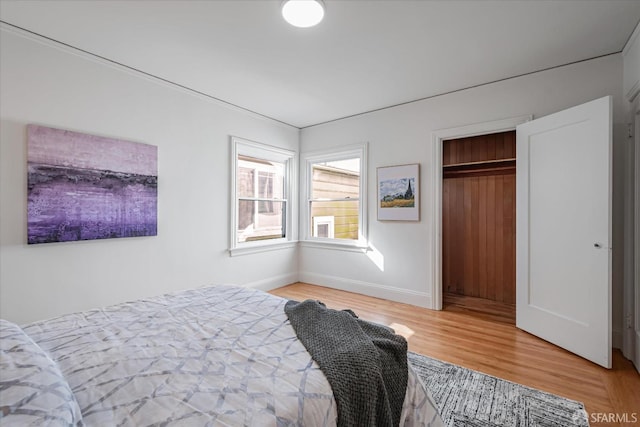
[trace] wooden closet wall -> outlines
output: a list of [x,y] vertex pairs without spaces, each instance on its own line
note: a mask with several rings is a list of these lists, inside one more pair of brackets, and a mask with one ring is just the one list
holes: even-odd
[[443,141],[443,210],[442,214],[443,230],[442,240],[443,260],[443,292],[486,299],[515,305],[515,131]]

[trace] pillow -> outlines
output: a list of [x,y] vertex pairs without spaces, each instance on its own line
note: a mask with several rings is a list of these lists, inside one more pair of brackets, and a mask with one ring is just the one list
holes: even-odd
[[77,426],[83,425],[80,408],[71,389],[56,363],[18,326],[0,318],[0,426]]

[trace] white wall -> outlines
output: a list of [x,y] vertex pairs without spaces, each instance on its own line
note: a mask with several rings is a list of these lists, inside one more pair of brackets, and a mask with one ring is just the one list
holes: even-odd
[[640,93],[640,24],[638,24],[623,51],[623,62],[624,74],[623,92],[628,101],[632,102],[635,97]]
[[[230,134],[298,151],[299,130],[231,108],[148,78],[24,35],[3,27],[0,38],[0,317],[21,323],[180,289],[222,282],[273,287],[297,281],[297,254],[294,248],[232,258],[228,256]],[[32,123],[157,145],[159,169],[158,210],[158,236],[152,237],[31,245],[26,245],[26,126]]]
[[[384,269],[380,269],[366,254],[306,247],[300,249],[300,280],[363,292],[382,297],[428,306],[431,298],[430,291],[434,265],[431,244],[433,233],[429,216],[431,199],[431,133],[437,130],[531,114],[539,117],[607,95],[613,95],[614,111],[614,250],[613,294],[615,342],[619,343],[621,334],[622,298],[622,261],[624,172],[620,165],[624,160],[624,140],[621,136],[625,129],[622,102],[622,57],[618,54],[457,92],[325,124],[303,129],[301,133],[301,153],[363,141],[369,141],[369,239],[384,260]],[[400,223],[380,222],[376,220],[376,168],[382,166],[421,163],[421,221],[417,223]]]
[[632,231],[626,234],[625,249],[626,249],[625,268],[624,313],[631,321],[632,327],[624,330],[624,338],[623,353],[635,363],[636,368],[640,373],[640,143],[640,74],[640,24],[638,24],[623,51],[623,91],[625,98],[624,104],[628,123],[633,135],[628,138],[627,156],[626,199],[625,211],[626,215],[626,228]]

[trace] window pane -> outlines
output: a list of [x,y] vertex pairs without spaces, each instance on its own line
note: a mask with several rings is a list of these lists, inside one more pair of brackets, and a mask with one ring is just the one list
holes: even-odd
[[[314,237],[331,237],[331,232],[328,228],[320,226],[325,221],[315,221],[315,217],[328,217],[333,216],[333,237],[339,239],[349,239],[358,240],[359,216],[359,200],[349,201],[314,201],[310,202],[311,219],[311,229],[310,234]],[[313,224],[319,222],[316,230],[314,230]],[[327,236],[323,236],[324,232]]]
[[329,237],[329,228],[330,224],[319,224],[317,227],[317,237],[322,237],[326,238]]
[[282,199],[284,194],[284,163],[263,160],[246,156],[238,156],[237,191],[238,197],[243,197],[276,198]]
[[312,184],[311,199],[335,199],[350,198],[359,199],[359,192],[360,162],[359,158],[345,160],[319,163],[312,165]]
[[282,214],[285,210],[285,202],[271,201],[267,202],[251,200],[239,200],[238,205],[238,218],[237,243],[241,242],[271,239],[277,239],[285,237],[285,215]]
[[274,174],[269,172],[260,171],[258,174],[258,181],[259,185],[258,189],[259,193],[258,192],[258,197],[263,198],[273,198],[273,194]]
[[255,170],[250,168],[246,167],[239,166],[238,170],[237,181],[237,188],[238,196],[245,197],[253,197],[255,192],[254,188],[255,180]]

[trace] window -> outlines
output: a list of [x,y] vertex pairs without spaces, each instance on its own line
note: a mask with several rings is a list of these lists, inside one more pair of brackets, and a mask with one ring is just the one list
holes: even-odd
[[335,216],[314,216],[313,221],[314,227],[313,236],[320,237],[335,238]]
[[320,244],[362,246],[366,243],[366,187],[366,145],[362,144],[357,146],[334,151],[315,154],[311,153],[304,157],[306,169],[305,190],[306,202],[303,208],[303,222],[305,241]]
[[233,222],[230,251],[232,255],[239,249],[253,248],[252,253],[258,248],[268,248],[272,249],[274,245],[290,242],[292,229],[290,225],[293,207],[290,196],[293,192],[292,187],[294,176],[295,156],[293,152],[233,137],[232,142],[232,152],[234,200],[231,216]]
[[286,237],[285,208],[286,201],[284,197],[284,163],[239,155],[238,162],[237,195],[238,200],[237,237],[237,243],[249,241],[273,239]]

